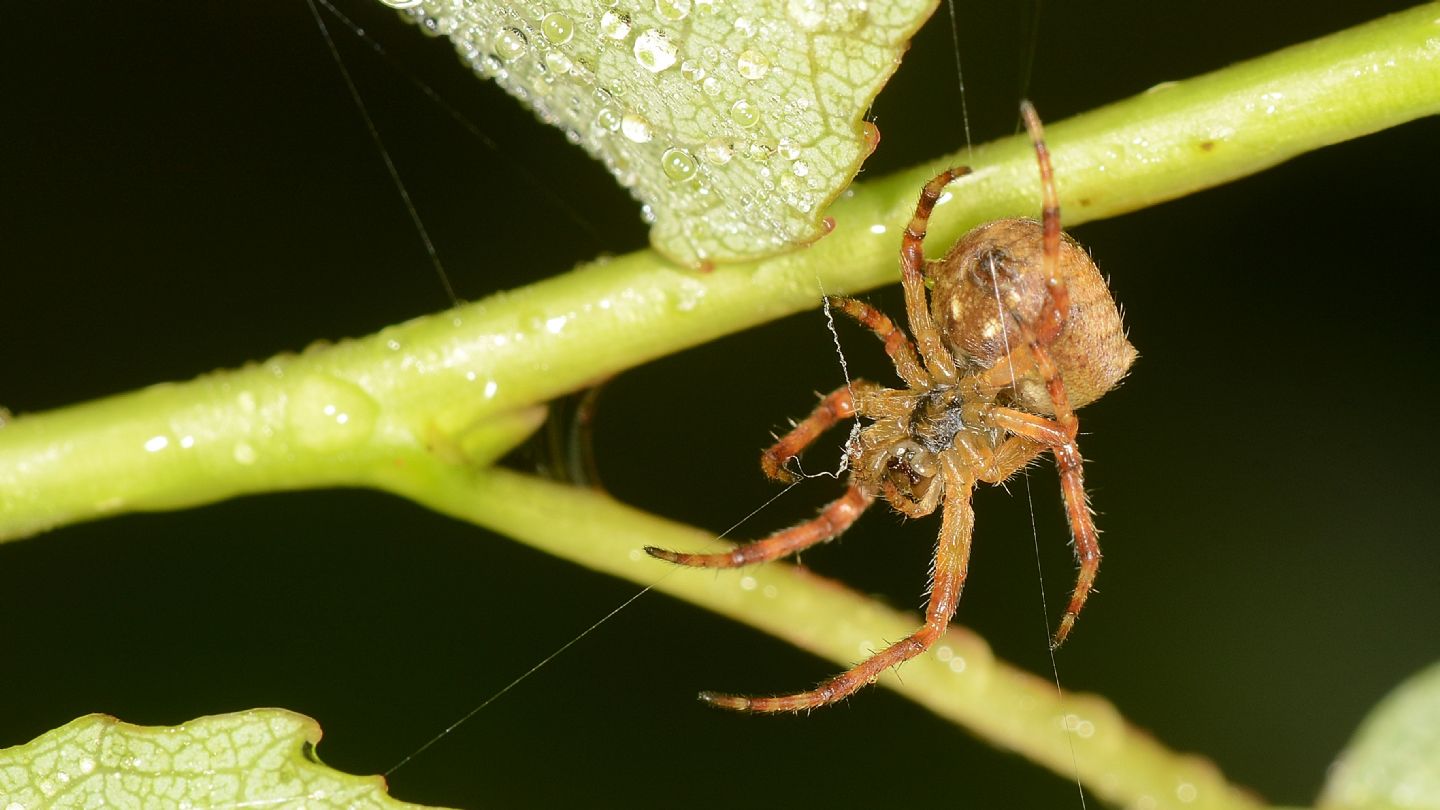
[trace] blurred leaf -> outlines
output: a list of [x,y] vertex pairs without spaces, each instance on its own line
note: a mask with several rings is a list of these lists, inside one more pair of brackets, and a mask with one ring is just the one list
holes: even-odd
[[1321,806],[1327,808],[1440,808],[1440,664],[1435,664],[1405,682],[1382,701],[1363,722],[1357,734],[1333,767],[1322,795]]
[[7,800],[6,808],[134,807],[171,808],[265,807],[270,808],[419,808],[387,797],[383,777],[347,775],[330,769],[315,758],[313,748],[322,735],[318,723],[305,716],[279,709],[263,709],[201,718],[176,727],[147,727],[128,724],[106,715],[94,714],[79,718],[24,745],[0,750],[0,796]]
[[824,234],[822,218],[827,205],[846,187],[876,143],[861,116],[895,68],[912,35],[934,10],[937,0],[552,0],[530,3],[486,0],[384,0],[407,11],[425,30],[450,37],[461,55],[481,76],[491,77],[600,160],[643,202],[642,215],[652,223],[651,244],[670,258],[691,265],[756,258],[815,240]]

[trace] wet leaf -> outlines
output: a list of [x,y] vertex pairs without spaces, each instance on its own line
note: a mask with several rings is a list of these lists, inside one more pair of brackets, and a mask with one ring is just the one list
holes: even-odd
[[272,808],[419,808],[388,797],[382,776],[352,776],[327,768],[313,754],[322,733],[317,723],[307,717],[277,708],[200,718],[175,727],[140,727],[100,714],[83,716],[24,745],[0,750],[0,793],[7,809],[104,807],[189,808],[263,807]]
[[641,215],[652,222],[651,243],[670,258],[692,265],[748,259],[777,252],[821,237],[824,209],[848,184],[876,142],[862,115],[896,66],[911,36],[936,7],[936,0],[554,0],[533,3],[478,0],[384,0],[406,12],[427,31],[448,36],[477,74],[492,78],[600,160],[644,204]]
[[1364,722],[1333,768],[1322,795],[1321,806],[1325,808],[1421,808],[1427,810],[1440,810],[1440,664],[1434,664],[1409,679],[1381,701]]

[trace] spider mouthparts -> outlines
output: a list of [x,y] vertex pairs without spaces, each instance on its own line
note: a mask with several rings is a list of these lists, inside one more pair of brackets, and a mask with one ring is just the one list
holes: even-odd
[[698,694],[698,699],[705,704],[718,708],[737,711],[749,711],[751,704],[751,699],[741,696],[729,695],[707,691],[703,691]]

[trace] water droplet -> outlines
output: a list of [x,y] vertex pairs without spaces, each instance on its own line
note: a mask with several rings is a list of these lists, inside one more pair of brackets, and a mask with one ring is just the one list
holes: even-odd
[[507,62],[513,61],[524,54],[528,47],[528,38],[519,28],[510,27],[502,29],[497,33],[493,45],[494,50],[499,57]]
[[867,0],[786,0],[786,14],[797,27],[810,32],[824,31],[829,32],[852,31],[864,24],[867,14]]
[[663,152],[661,156],[661,166],[666,176],[675,181],[687,181],[695,175],[698,167],[692,155],[684,149],[672,147]]
[[637,36],[633,49],[634,56],[641,66],[654,73],[659,73],[675,64],[677,56],[677,49],[662,32],[655,29],[649,29]]
[[716,165],[723,165],[729,162],[733,156],[733,149],[729,143],[720,138],[714,138],[706,143],[702,154],[706,161]]
[[641,205],[640,213],[642,221],[648,224],[654,224],[657,218],[654,210],[652,206],[648,204]]
[[502,64],[498,58],[492,54],[487,53],[478,57],[473,63],[476,72],[483,78],[487,78],[495,76],[502,68]]
[[286,411],[287,420],[300,444],[311,449],[332,452],[352,447],[370,437],[379,409],[378,404],[360,387],[346,380],[323,374],[308,377],[289,398]]
[[767,74],[770,68],[769,60],[760,52],[754,49],[747,49],[741,53],[737,59],[737,70],[743,78],[750,80],[759,80]]
[[647,119],[635,113],[627,113],[621,120],[621,130],[625,137],[636,143],[648,143],[653,137],[653,132]]
[[602,15],[600,22],[600,29],[603,34],[611,39],[622,40],[628,36],[631,28],[631,22],[628,16],[611,10]]
[[595,122],[597,127],[608,132],[618,132],[622,125],[621,116],[609,107],[602,107],[597,111]]
[[756,106],[744,99],[740,99],[733,104],[730,110],[730,118],[734,123],[743,128],[751,128],[758,123],[760,115]]
[[742,17],[737,17],[733,23],[733,27],[742,34],[747,37],[751,37],[755,34],[754,25],[748,18]]
[[692,5],[691,0],[656,0],[655,8],[658,15],[664,19],[671,21],[679,21],[685,18],[690,12]]
[[681,75],[688,80],[693,81],[700,81],[705,78],[706,74],[705,68],[692,60],[687,60],[681,63],[680,69]]
[[552,50],[546,54],[545,61],[547,67],[556,74],[568,74],[573,66],[572,60],[566,55],[557,50]]
[[566,43],[572,38],[574,31],[574,22],[566,15],[559,12],[553,12],[546,15],[541,21],[540,27],[543,35],[550,42],[556,45],[562,45]]
[[791,170],[795,176],[800,177],[806,176],[809,172],[808,164],[803,161],[796,160],[792,165]]
[[701,84],[702,89],[708,96],[715,96],[719,94],[723,88],[720,82],[713,76],[709,76],[704,78]]
[[793,141],[788,138],[781,138],[776,145],[776,153],[783,159],[792,161],[798,158],[801,153],[799,148]]

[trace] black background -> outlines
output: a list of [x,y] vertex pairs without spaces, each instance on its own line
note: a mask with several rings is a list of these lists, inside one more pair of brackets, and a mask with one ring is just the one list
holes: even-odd
[[[1434,426],[1440,413],[1432,350],[1438,126],[1433,118],[1303,157],[1250,180],[1075,231],[1110,277],[1142,357],[1125,386],[1082,413],[1089,478],[1108,554],[1097,594],[1057,661],[1065,687],[1102,693],[1172,748],[1210,755],[1231,778],[1278,802],[1310,802],[1330,761],[1372,704],[1440,651]],[[0,402],[21,414],[238,364],[322,339],[361,335],[448,304],[303,2],[132,3],[8,4],[0,16]],[[92,710],[154,725],[254,706],[285,706],[321,720],[325,761],[353,773],[382,771],[636,590],[381,494],[345,491],[255,497],[175,514],[126,516],[0,547],[0,746],[18,743]],[[658,595],[645,597],[392,778],[399,798],[458,806],[909,805],[1063,807],[1076,805],[1074,784],[1000,752],[880,689],[810,717],[743,718],[702,709],[698,688],[767,692],[806,687],[835,669],[773,640]],[[349,33],[337,37],[462,298],[474,299],[645,244],[636,206],[600,168],[492,86],[473,81],[444,42],[427,40],[376,3],[343,3],[394,56],[478,124],[495,146],[469,136]],[[841,380],[823,317],[810,312],[642,367],[615,380],[602,398],[596,448],[606,484],[619,498],[674,518],[722,530],[774,493],[755,466],[769,433]],[[1042,15],[1030,95],[1051,120],[1360,22],[1403,3],[1309,2],[1301,14],[1252,1],[1164,4],[1055,4]],[[1024,484],[981,492],[973,574],[959,614],[1006,659],[1043,674],[1049,670]],[[883,174],[962,144],[950,31],[941,11],[873,110],[885,140],[866,170]],[[936,521],[902,522],[879,509],[839,542],[807,556],[807,564],[899,605],[918,606]],[[958,8],[973,133],[981,140],[1012,132],[1027,44],[1022,3]],[[1053,471],[1030,473],[1051,617],[1073,574]],[[746,526],[752,536],[799,519],[836,492],[823,478],[793,492]],[[886,380],[883,356],[862,333],[846,335],[851,370]],[[535,176],[584,214],[583,228],[534,187]],[[893,314],[902,308],[893,288],[870,296]]]

